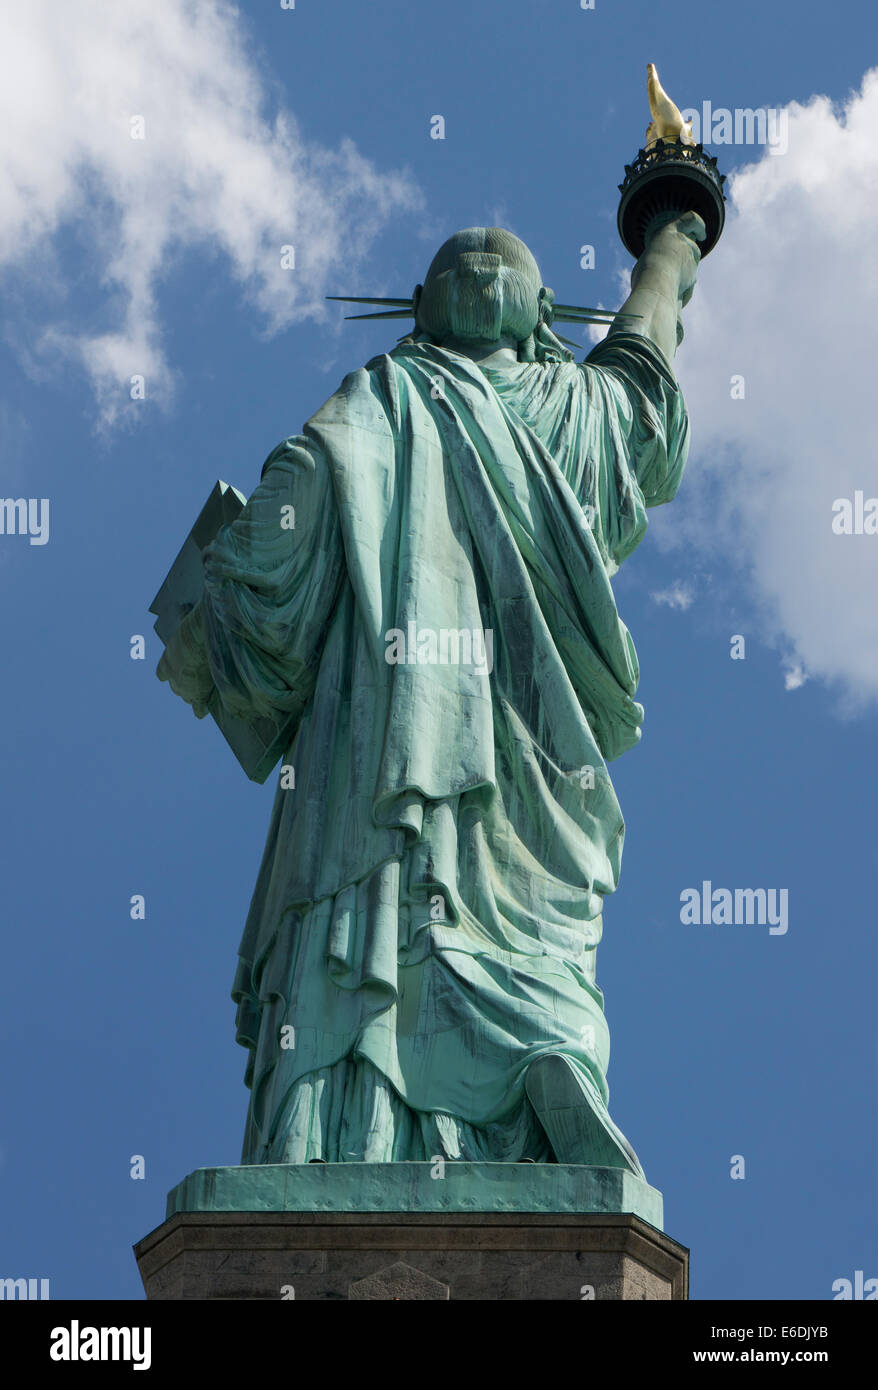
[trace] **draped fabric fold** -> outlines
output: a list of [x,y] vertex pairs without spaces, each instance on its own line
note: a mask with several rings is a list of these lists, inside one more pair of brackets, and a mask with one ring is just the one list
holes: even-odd
[[294,787],[279,786],[233,985],[251,1100],[243,1162],[302,1161],[311,1157],[423,1157],[425,1146],[453,1157],[546,1157],[545,1140],[524,1097],[525,1068],[541,1052],[562,1051],[589,1073],[605,1100],[609,1040],[594,969],[604,896],[616,888],[625,828],[606,765],[640,739],[635,647],[616,610],[610,578],[645,533],[647,507],[671,500],[688,450],[688,422],[673,374],[659,352],[642,336],[612,333],[583,363],[543,362],[482,369],[464,355],[413,341],[353,372],[315,417],[271,455],[244,512],[205,551],[205,596],[190,618],[198,679],[174,687],[193,703],[208,671],[225,706],[237,715],[283,712],[295,721],[284,764],[294,769]]

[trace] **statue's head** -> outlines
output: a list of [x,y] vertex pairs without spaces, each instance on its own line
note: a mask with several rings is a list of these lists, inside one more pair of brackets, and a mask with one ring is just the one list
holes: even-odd
[[539,267],[525,243],[504,229],[476,227],[459,231],[442,245],[432,262],[423,285],[416,288],[413,299],[417,328],[440,343],[449,336],[468,342],[494,342],[505,336],[514,339],[517,344],[530,343],[541,318],[543,292]]
[[500,228],[473,227],[458,232],[442,245],[432,261],[423,285],[416,286],[411,298],[327,296],[340,302],[388,306],[379,312],[349,315],[358,319],[391,319],[415,317],[415,331],[398,340],[404,352],[414,344],[427,342],[479,357],[491,355],[458,348],[458,344],[517,346],[519,362],[569,362],[577,345],[552,333],[553,322],[609,325],[621,317],[611,311],[556,303],[553,291],[542,285],[539,267],[526,245],[512,233]]

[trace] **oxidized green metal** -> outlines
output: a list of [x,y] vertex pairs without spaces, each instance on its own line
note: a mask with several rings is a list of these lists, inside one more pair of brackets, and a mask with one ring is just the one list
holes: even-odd
[[635,697],[639,672],[633,642],[616,609],[610,578],[644,536],[648,509],[673,498],[688,451],[688,420],[671,364],[695,278],[703,221],[689,212],[648,235],[621,318],[581,364],[552,333],[553,299],[524,243],[501,229],[470,228],[447,241],[411,302],[415,329],[401,344],[348,375],[328,403],[266,460],[260,487],[203,551],[203,592],[170,639],[157,672],[195,711],[263,729],[256,764],[281,728],[286,746],[261,869],[241,945],[234,992],[251,1096],[243,1150],[245,1165],[409,1164],[438,1156],[472,1165],[543,1163],[615,1170],[642,1185],[644,1170],[607,1111],[609,1037],[594,967],[604,899],[617,885],[625,827],[606,764],[638,742],[643,712]]
[[630,1212],[660,1230],[664,1227],[662,1195],[624,1168],[499,1162],[448,1162],[438,1159],[431,1162],[284,1164],[198,1169],[168,1193],[166,1220],[179,1212],[301,1211],[468,1212]]

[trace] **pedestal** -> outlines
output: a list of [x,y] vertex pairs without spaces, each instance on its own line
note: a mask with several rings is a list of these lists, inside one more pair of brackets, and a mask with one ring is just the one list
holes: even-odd
[[521,1300],[687,1299],[688,1293],[688,1250],[662,1232],[662,1194],[623,1170],[569,1165],[437,1162],[426,1163],[273,1165],[197,1170],[169,1194],[167,1220],[134,1247],[147,1299],[298,1300],[434,1299]]

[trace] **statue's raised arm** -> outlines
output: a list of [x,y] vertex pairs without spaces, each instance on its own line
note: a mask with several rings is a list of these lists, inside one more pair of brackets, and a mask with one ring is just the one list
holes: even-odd
[[641,334],[651,340],[668,361],[672,361],[683,334],[681,311],[690,300],[694,289],[701,254],[698,244],[706,235],[704,220],[695,212],[689,211],[681,215],[670,213],[656,218],[647,233],[647,244],[632,273],[632,289],[608,335],[624,332]]

